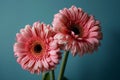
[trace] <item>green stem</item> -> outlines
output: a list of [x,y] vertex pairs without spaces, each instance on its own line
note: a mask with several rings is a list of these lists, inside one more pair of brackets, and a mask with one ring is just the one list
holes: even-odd
[[45,80],[45,73],[43,71],[42,76],[42,80]]
[[63,78],[66,65],[69,53],[69,51],[65,51],[64,56],[62,60],[62,64],[61,65],[59,74],[58,79],[58,80],[62,80]]
[[51,76],[51,79],[54,80],[55,80],[54,71],[55,70],[51,70],[50,72]]

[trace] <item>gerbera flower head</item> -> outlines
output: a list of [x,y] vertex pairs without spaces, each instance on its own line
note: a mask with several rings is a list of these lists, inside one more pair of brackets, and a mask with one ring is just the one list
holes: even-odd
[[100,46],[100,41],[102,38],[102,34],[99,21],[95,20],[93,16],[91,15],[89,15],[80,8],[78,8],[74,6],[72,6],[72,7],[68,9],[67,8],[63,8],[65,9],[59,11],[59,13],[55,14],[52,24],[55,32],[56,31],[57,33],[55,37],[54,38],[59,41],[57,42],[60,44],[65,44],[65,45],[64,49],[66,50],[70,50],[73,55],[76,55],[77,52],[78,54],[82,55],[86,53],[93,53],[96,49],[97,51],[99,44]]
[[17,58],[17,62],[21,65],[23,69],[30,71],[31,73],[35,73],[40,74],[38,73],[42,72],[54,69],[59,62],[59,60],[61,56],[59,50],[60,52],[60,50],[56,42],[53,38],[53,36],[56,34],[52,31],[54,30],[49,26],[51,25],[46,25],[43,23],[35,22],[32,27],[30,25],[26,25],[25,28],[20,30],[20,33],[17,33],[16,36],[16,43],[14,45],[14,54]]

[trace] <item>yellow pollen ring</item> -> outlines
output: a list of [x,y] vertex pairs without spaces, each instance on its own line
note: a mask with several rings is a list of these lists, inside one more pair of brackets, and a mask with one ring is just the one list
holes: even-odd
[[43,48],[44,48],[43,44],[39,41],[35,41],[31,46],[31,53],[34,55],[41,55],[42,52],[43,54]]

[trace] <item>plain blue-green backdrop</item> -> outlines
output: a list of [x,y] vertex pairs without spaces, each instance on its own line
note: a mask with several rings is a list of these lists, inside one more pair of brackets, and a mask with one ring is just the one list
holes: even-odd
[[[16,62],[16,58],[14,56],[13,49],[13,45],[15,42],[15,37],[17,32],[27,24],[33,25],[32,24],[36,21],[41,21],[47,24],[51,24],[54,14],[58,13],[59,10],[64,8],[65,7],[69,8],[73,5],[83,8],[84,11],[95,16],[97,18],[96,19],[100,20],[103,34],[104,35],[101,46],[98,51],[91,55],[85,55],[82,57],[77,56],[73,57],[70,53],[66,68],[65,75],[69,80],[120,80],[120,42],[120,1],[118,0],[0,0],[0,80],[39,80],[41,79],[41,75],[31,74],[27,71],[23,70],[20,65]],[[55,72],[56,77],[57,77],[59,70],[60,65],[59,64]]]

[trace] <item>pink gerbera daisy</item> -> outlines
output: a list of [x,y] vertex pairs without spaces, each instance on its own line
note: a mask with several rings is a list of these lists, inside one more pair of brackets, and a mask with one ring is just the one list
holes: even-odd
[[52,22],[54,30],[54,31],[58,32],[57,33],[55,37],[54,38],[58,40],[59,40],[58,44],[65,44],[65,45],[64,49],[66,50],[70,50],[73,55],[77,54],[75,53],[80,53],[78,54],[83,55],[85,53],[91,53],[95,51],[96,49],[97,51],[97,49],[100,44],[100,40],[102,39],[102,35],[99,21],[95,20],[93,16],[91,14],[90,16],[80,8],[78,8],[74,6],[72,6],[72,7],[68,9],[67,8],[63,8],[65,9],[59,11],[59,13],[57,13],[54,17],[53,24]]
[[23,69],[30,71],[31,73],[35,73],[40,74],[38,73],[50,70],[53,70],[59,62],[60,56],[61,56],[59,51],[60,51],[59,47],[57,45],[56,41],[54,41],[53,37],[55,34],[50,26],[48,25],[42,24],[44,23],[35,22],[32,27],[30,25],[26,25],[25,28],[20,30],[20,33],[17,33],[16,36],[17,41],[14,45],[14,50],[15,54],[14,54],[17,58],[17,62],[21,65]]

